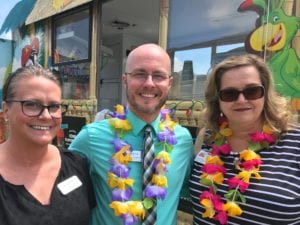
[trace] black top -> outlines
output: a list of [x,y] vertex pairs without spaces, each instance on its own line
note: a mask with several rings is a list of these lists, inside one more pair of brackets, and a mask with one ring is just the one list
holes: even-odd
[[[85,159],[75,153],[74,153],[65,150],[61,152],[61,168],[55,182],[51,195],[49,205],[43,205],[28,192],[23,185],[15,185],[5,181],[0,174],[0,224],[3,225],[87,225],[89,222],[90,211],[95,205],[94,194]],[[62,194],[57,185],[63,181],[73,176],[73,175],[77,176],[81,182],[82,185],[66,194]],[[71,190],[73,185],[72,183],[67,190]]]
[[[296,127],[279,140],[277,144],[272,146],[268,149],[262,149],[259,153],[263,162],[259,174],[263,177],[259,181],[251,179],[249,187],[243,194],[246,199],[246,204],[238,202],[243,212],[240,217],[228,217],[228,225],[300,225],[300,127]],[[220,224],[212,219],[202,218],[202,214],[205,210],[199,201],[199,196],[203,191],[207,191],[209,188],[199,183],[202,170],[203,163],[197,160],[196,156],[190,178],[190,190],[193,203],[194,225],[215,224]],[[225,157],[221,157],[227,170],[223,184],[218,186],[218,192],[224,201],[223,195],[227,192],[228,188],[226,181],[228,178],[234,176],[237,172],[234,165],[234,159],[239,155],[231,154]],[[210,152],[212,147],[203,145],[202,150]]]

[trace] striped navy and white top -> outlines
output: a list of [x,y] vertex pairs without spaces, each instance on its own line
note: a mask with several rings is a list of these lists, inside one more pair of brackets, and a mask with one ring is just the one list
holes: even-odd
[[[249,187],[243,194],[246,199],[246,204],[239,204],[243,211],[242,215],[238,217],[228,217],[228,224],[235,225],[239,224],[244,225],[300,225],[300,127],[294,127],[294,130],[290,131],[277,142],[277,144],[272,146],[268,149],[262,149],[259,153],[263,162],[260,169],[261,180],[251,179]],[[193,203],[194,225],[213,224],[219,224],[214,219],[202,218],[203,208],[199,201],[199,197],[202,192],[209,188],[199,183],[203,163],[198,160],[194,160],[193,166],[189,183],[192,201]],[[218,186],[218,194],[223,197],[227,190],[228,186],[225,181],[228,178],[237,174],[233,161],[237,157],[237,153],[235,153],[222,158],[222,159],[227,170],[223,184]],[[210,146],[203,146],[203,150],[210,151]]]

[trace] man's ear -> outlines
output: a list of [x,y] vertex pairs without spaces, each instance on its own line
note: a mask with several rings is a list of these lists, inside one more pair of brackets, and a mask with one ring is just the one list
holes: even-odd
[[172,87],[174,81],[174,77],[172,75],[169,79],[169,87]]
[[122,82],[125,87],[127,86],[127,76],[124,74],[122,74]]

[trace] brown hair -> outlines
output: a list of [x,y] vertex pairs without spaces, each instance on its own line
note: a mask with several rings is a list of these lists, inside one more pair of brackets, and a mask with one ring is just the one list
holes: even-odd
[[16,93],[16,86],[18,82],[21,78],[24,78],[34,76],[39,76],[44,77],[55,82],[60,88],[60,83],[57,77],[49,70],[47,70],[39,66],[38,66],[30,65],[32,66],[27,66],[19,68],[14,72],[9,75],[5,82],[3,86],[2,95],[2,100],[5,101],[10,100],[14,98]]
[[261,57],[251,54],[244,54],[246,55],[232,56],[227,58],[215,66],[209,75],[207,80],[205,92],[205,97],[207,106],[206,109],[207,123],[207,127],[212,130],[213,135],[218,132],[219,128],[218,121],[221,112],[220,110],[218,92],[220,91],[221,81],[223,74],[229,70],[245,66],[252,66],[256,68],[259,74],[262,84],[265,89],[265,99],[264,108],[263,112],[266,123],[278,134],[288,129],[288,122],[290,118],[291,114],[289,109],[287,100],[276,92],[274,86],[271,72],[268,66]]

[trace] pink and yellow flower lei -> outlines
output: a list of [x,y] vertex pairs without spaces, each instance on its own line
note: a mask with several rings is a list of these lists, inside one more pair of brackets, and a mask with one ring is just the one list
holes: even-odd
[[235,169],[239,170],[238,174],[228,179],[227,182],[229,191],[224,196],[226,202],[222,201],[221,196],[217,194],[217,185],[221,185],[223,183],[226,170],[224,166],[224,162],[220,159],[220,154],[227,155],[231,153],[231,148],[226,139],[232,135],[232,130],[228,127],[228,123],[224,117],[221,117],[219,122],[220,126],[219,133],[216,135],[214,144],[212,144],[212,153],[206,159],[205,164],[202,169],[202,174],[200,178],[201,183],[209,187],[209,191],[204,191],[200,196],[200,203],[205,207],[205,211],[202,215],[203,218],[209,218],[217,220],[221,224],[227,224],[228,216],[240,216],[243,212],[238,203],[239,201],[245,204],[246,200],[242,193],[244,193],[249,186],[251,178],[257,179],[261,179],[259,172],[260,166],[262,162],[257,151],[263,148],[269,148],[269,144],[275,143],[276,139],[272,131],[268,125],[263,125],[263,131],[250,134],[251,140],[248,145],[247,149],[243,150],[240,154],[238,162]]
[[132,159],[131,153],[132,151],[131,145],[123,140],[125,134],[131,130],[131,126],[128,120],[126,120],[126,108],[121,105],[116,105],[116,112],[112,113],[109,122],[116,133],[116,137],[113,141],[114,148],[115,150],[111,160],[112,166],[108,174],[108,184],[112,189],[112,201],[109,206],[114,210],[114,214],[122,219],[124,225],[131,225],[140,220],[143,220],[145,216],[146,210],[152,208],[157,198],[158,199],[164,199],[167,193],[168,182],[166,177],[167,167],[171,162],[169,153],[170,154],[176,141],[174,130],[175,123],[170,118],[168,109],[161,109],[161,120],[158,126],[159,131],[157,135],[158,143],[154,148],[160,148],[159,152],[155,157],[153,165],[154,171],[155,171],[151,181],[151,185],[147,186],[144,192],[145,199],[138,201],[132,201],[131,198],[133,194],[132,186],[134,185],[134,180],[129,177],[130,167],[128,165]]

